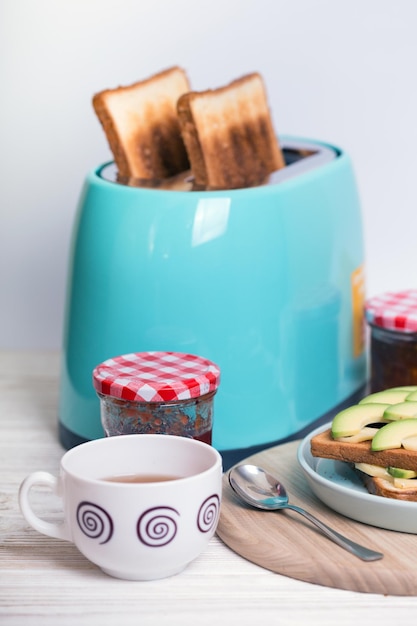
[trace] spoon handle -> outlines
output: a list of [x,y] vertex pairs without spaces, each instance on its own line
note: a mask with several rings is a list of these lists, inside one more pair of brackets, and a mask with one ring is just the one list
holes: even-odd
[[366,548],[350,540],[329,527],[307,511],[297,506],[289,504],[285,507],[301,514],[320,529],[328,538],[332,540],[341,547],[347,550],[364,561],[374,561],[383,558],[383,554]]

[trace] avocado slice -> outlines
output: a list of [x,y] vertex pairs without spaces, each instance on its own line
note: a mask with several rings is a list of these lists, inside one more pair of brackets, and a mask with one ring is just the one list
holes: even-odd
[[390,478],[387,469],[381,466],[377,466],[372,464],[364,463],[354,463],[355,469],[356,469],[370,476],[377,477],[386,478],[384,479]]
[[393,467],[387,467],[387,472],[392,476],[398,478],[402,478],[407,479],[416,478],[417,476],[417,472],[413,471],[414,470],[409,470]]
[[405,479],[401,478],[393,477],[393,483],[395,488],[400,489],[410,489],[415,490],[417,486],[417,481],[415,478],[409,479]]
[[367,396],[360,400],[359,404],[375,403],[396,404],[405,401],[406,397],[410,394],[410,391],[403,389],[395,388],[397,389],[387,389],[379,392],[373,393]]
[[404,439],[402,443],[403,447],[408,450],[417,452],[417,435],[413,435],[415,436],[410,436]]
[[356,443],[366,441],[370,441],[374,436],[378,430],[380,425],[376,426],[365,426],[357,433],[352,435],[346,436],[341,436],[337,437],[338,441],[350,443]]
[[413,450],[417,450],[417,418],[407,418],[390,422],[381,427],[373,438],[371,444],[371,450],[376,451],[399,448],[402,447]]
[[331,430],[333,438],[337,439],[341,437],[345,437],[357,434],[367,425],[378,422],[388,422],[383,416],[385,410],[390,404],[374,403],[355,405],[343,410],[336,415],[332,422]]
[[388,406],[384,412],[384,418],[388,421],[392,421],[407,418],[417,417],[417,401],[405,401],[400,403]]
[[417,401],[417,389],[409,393],[409,395],[407,395],[405,400],[408,402],[409,401]]

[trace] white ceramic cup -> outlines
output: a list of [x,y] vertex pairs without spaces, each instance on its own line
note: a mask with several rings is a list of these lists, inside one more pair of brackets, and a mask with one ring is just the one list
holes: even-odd
[[[215,532],[220,512],[222,471],[222,458],[216,449],[197,440],[169,435],[135,434],[94,440],[80,445],[66,452],[61,461],[59,479],[46,472],[35,472],[26,477],[19,489],[19,503],[25,519],[36,530],[49,536],[73,542],[82,554],[109,575],[127,580],[149,580],[167,577],[178,573],[203,552]],[[29,493],[33,485],[47,485],[63,502],[64,520],[60,523],[46,522],[33,512],[29,498]],[[112,482],[106,478],[133,475],[175,476],[179,478],[157,482]],[[44,500],[47,506],[47,492]]]

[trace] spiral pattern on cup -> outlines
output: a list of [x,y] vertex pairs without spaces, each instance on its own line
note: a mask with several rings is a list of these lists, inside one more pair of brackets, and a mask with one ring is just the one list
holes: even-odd
[[137,534],[140,541],[146,545],[153,547],[158,547],[165,546],[173,540],[177,532],[177,523],[176,518],[179,518],[180,514],[177,510],[171,507],[154,507],[145,511],[140,517],[137,524]]
[[76,515],[78,524],[82,532],[88,537],[92,539],[100,539],[99,544],[105,544],[111,539],[113,532],[113,522],[111,516],[100,506],[87,501],[83,501],[78,505]]
[[218,495],[213,494],[204,501],[200,507],[197,518],[197,525],[199,530],[203,533],[207,533],[213,528],[217,521],[218,516],[220,507],[220,500]]

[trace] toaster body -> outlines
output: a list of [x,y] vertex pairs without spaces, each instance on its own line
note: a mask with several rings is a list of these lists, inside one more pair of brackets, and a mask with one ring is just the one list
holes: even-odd
[[311,140],[281,138],[287,167],[272,176],[269,184],[253,188],[228,191],[171,191],[127,186],[117,183],[113,164],[106,164],[87,174],[75,220],[69,264],[59,406],[60,440],[66,448],[102,436],[99,402],[92,385],[92,368],[107,358],[131,352],[170,350],[202,355],[220,365],[221,381],[214,403],[213,445],[224,454],[249,451],[272,445],[299,435],[361,392],[366,381],[366,361],[363,336],[364,256],[360,205],[351,160],[342,149]]

